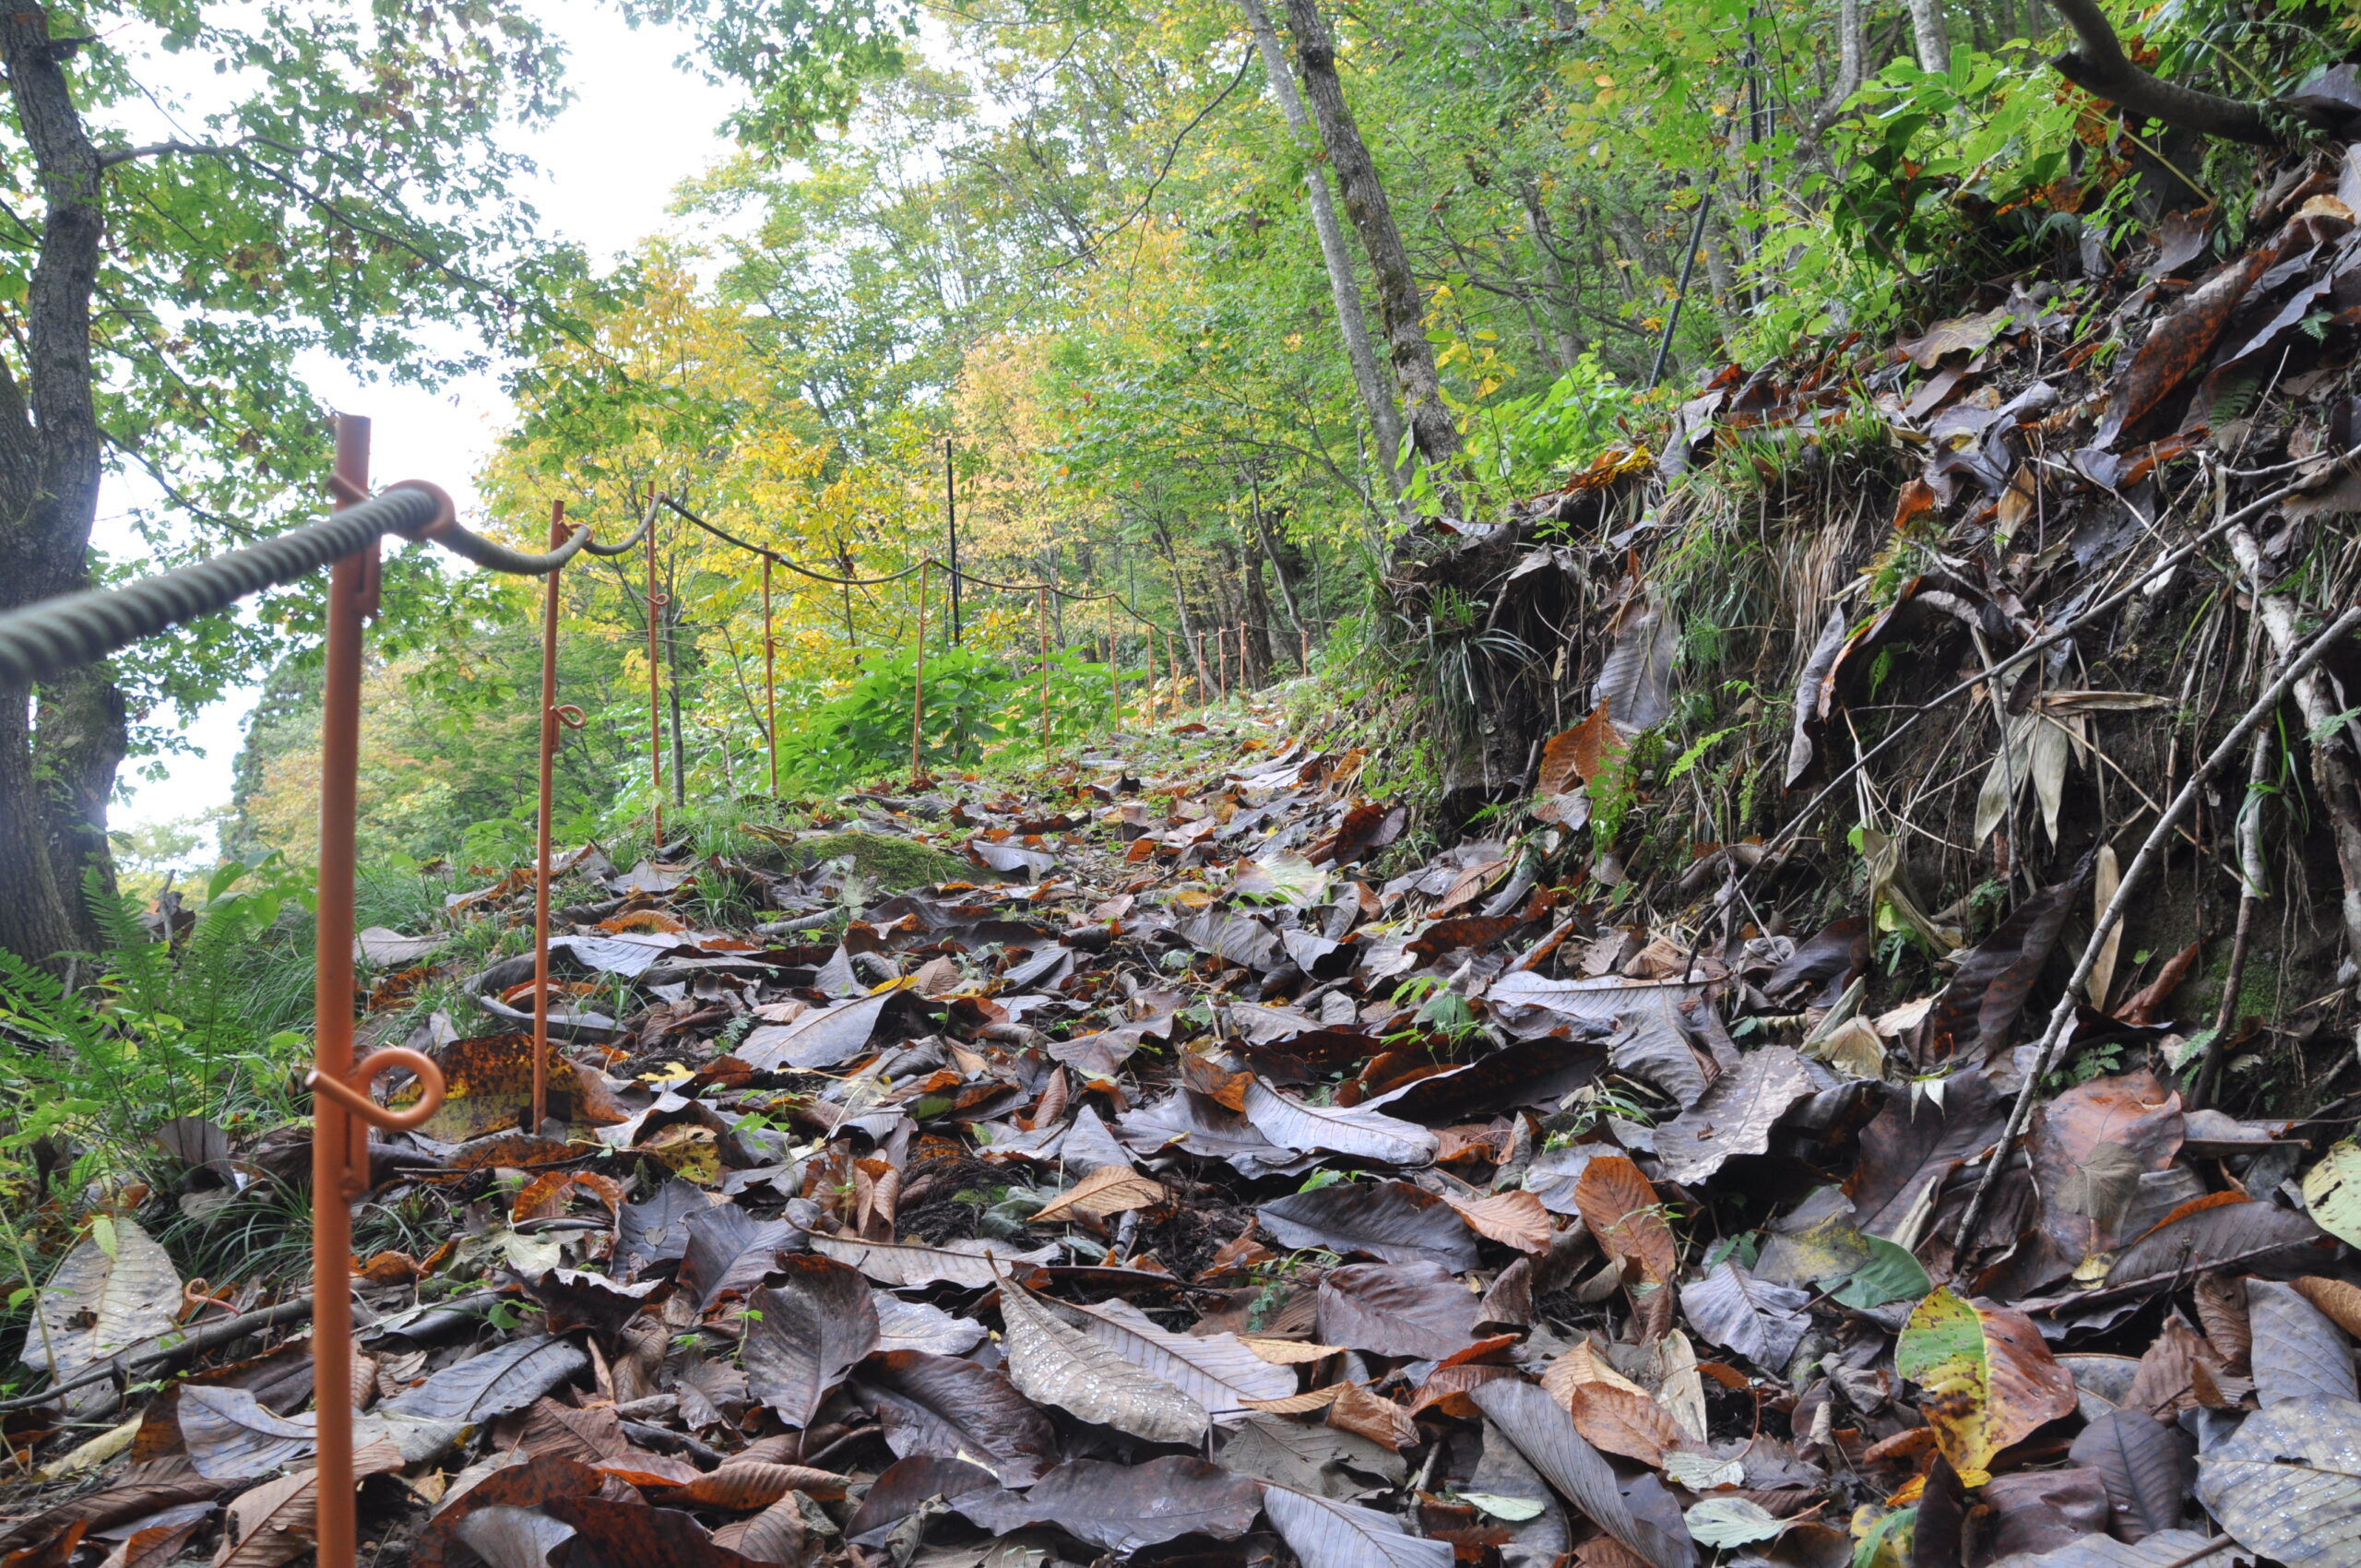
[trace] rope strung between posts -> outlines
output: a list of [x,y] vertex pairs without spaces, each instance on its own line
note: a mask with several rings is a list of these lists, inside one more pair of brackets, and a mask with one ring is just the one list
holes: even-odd
[[[558,572],[577,555],[619,556],[652,536],[653,505],[630,537],[611,546],[594,543],[589,528],[566,529],[561,505],[552,508],[550,550],[521,552],[461,527],[448,493],[427,481],[407,481],[372,496],[367,488],[369,422],[338,416],[330,516],[243,548],[115,588],[68,594],[0,616],[0,679],[25,685],[50,680],[176,626],[228,610],[255,592],[291,585],[327,566],[321,742],[314,1066],[304,1082],[313,1094],[313,1258],[314,1281],[332,1281],[350,1273],[350,1203],[372,1189],[370,1131],[419,1128],[441,1108],[446,1086],[437,1063],[406,1047],[379,1048],[355,1060],[353,989],[355,841],[363,624],[377,612],[382,576],[377,544],[385,535],[433,543],[471,563],[505,575],[545,577],[542,741],[536,921],[535,1118],[545,1113],[549,839],[555,728],[580,716],[554,704]],[[352,1471],[350,1297],[336,1288],[198,1331],[169,1353],[191,1353],[269,1323],[313,1313],[318,1472],[317,1559],[326,1568],[351,1568],[356,1543]],[[417,1099],[400,1110],[379,1102],[371,1090],[377,1078],[405,1069],[416,1078]],[[19,1402],[39,1402],[120,1372],[111,1366]]]
[[[777,789],[775,680],[776,640],[772,629],[771,571],[776,564],[822,585],[844,588],[883,586],[916,576],[919,578],[911,749],[913,775],[921,766],[925,667],[925,630],[929,579],[933,569],[943,568],[955,589],[964,582],[998,590],[1035,594],[1041,634],[1043,688],[1041,701],[1042,743],[1046,754],[1050,746],[1047,608],[1049,595],[1074,603],[1111,602],[1141,626],[1147,662],[1146,700],[1151,716],[1155,709],[1155,638],[1165,630],[1169,668],[1170,633],[1137,611],[1125,595],[1110,590],[1095,593],[1076,592],[1047,582],[1017,583],[991,579],[930,555],[896,572],[872,577],[825,573],[771,549],[737,536],[692,510],[670,493],[658,493],[651,503],[650,517],[658,505],[724,542],[759,557],[764,565],[762,598],[765,624],[766,734],[774,796]],[[662,602],[654,588],[655,545],[649,541],[650,768],[658,837],[661,841],[661,766],[658,757],[654,610]],[[1121,707],[1121,677],[1114,675],[1116,707]],[[1109,631],[1109,667],[1114,667],[1114,636]],[[851,628],[848,596],[848,634]],[[1169,675],[1177,686],[1177,671]]]
[[[714,537],[814,581],[830,586],[879,586],[906,579],[931,566],[949,573],[955,569],[933,554],[890,575],[868,577],[832,575],[819,571],[771,549],[737,537],[694,512],[670,494],[659,494],[658,503]],[[1046,582],[1016,583],[993,580],[964,567],[956,569],[958,580],[1001,590],[1052,594],[1069,602],[1115,601],[1138,623],[1160,631],[1165,629],[1135,609],[1125,595],[1110,590],[1095,593],[1076,592]]]

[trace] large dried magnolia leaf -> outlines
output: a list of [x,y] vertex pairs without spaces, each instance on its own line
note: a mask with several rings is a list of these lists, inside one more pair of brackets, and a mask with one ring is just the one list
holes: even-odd
[[134,1220],[102,1216],[93,1222],[93,1230],[67,1253],[40,1294],[35,1322],[27,1334],[23,1360],[62,1380],[172,1329],[182,1304],[182,1281],[167,1253]]
[[1600,1156],[1587,1162],[1576,1182],[1574,1199],[1577,1212],[1608,1255],[1626,1269],[1657,1284],[1670,1281],[1678,1266],[1678,1244],[1665,1218],[1660,1197],[1634,1162],[1622,1156]]
[[2118,1409],[2090,1423],[2076,1438],[2070,1451],[2070,1460],[2096,1473],[2108,1494],[2117,1532],[2134,1542],[2177,1527],[2193,1478],[2183,1437],[2142,1411]]
[[1848,1186],[1861,1232],[1893,1240],[1933,1202],[1932,1194],[1957,1166],[1979,1154],[2004,1128],[2009,1108],[1999,1092],[1981,1072],[1963,1071],[1945,1078],[1919,1082],[1894,1095],[1860,1134],[1861,1158]]
[[[191,1384],[181,1388],[173,1412],[190,1463],[202,1475],[216,1480],[237,1480],[267,1474],[312,1455],[316,1445],[316,1417],[309,1411],[283,1417],[264,1407],[250,1389],[233,1385]],[[354,1418],[355,1442],[365,1444],[381,1443],[395,1448],[406,1463],[423,1459],[445,1450],[463,1430],[461,1422],[407,1415],[388,1408]]]
[[2251,1552],[2294,1567],[2347,1568],[2361,1562],[2361,1403],[2333,1396],[2315,1396],[2288,1400],[2248,1417],[2234,1434],[2200,1457],[2197,1496],[2228,1533]]
[[1812,765],[1816,750],[1810,731],[1823,715],[1821,706],[1822,684],[1845,647],[1851,621],[1842,604],[1833,607],[1813,648],[1807,659],[1797,683],[1789,752],[1785,766],[1783,787],[1793,788]]
[[2361,1401],[2351,1343],[2336,1324],[2288,1284],[2249,1277],[2245,1283],[2251,1337],[2251,1372],[2260,1401],[2266,1408],[2294,1398],[2318,1395]]
[[1100,1166],[1033,1216],[1035,1224],[1055,1223],[1070,1219],[1077,1213],[1097,1218],[1128,1211],[1154,1207],[1169,1201],[1169,1195],[1161,1183],[1123,1163]]
[[2198,1273],[2246,1264],[2288,1249],[2322,1241],[2319,1228],[2303,1214],[2226,1192],[2184,1205],[2118,1253],[2105,1278],[2109,1289],[2123,1289],[2156,1282],[2178,1283]]
[[1727,1258],[1702,1279],[1684,1286],[1679,1299],[1683,1313],[1703,1336],[1772,1372],[1783,1372],[1811,1323],[1805,1307],[1812,1297],[1804,1289],[1759,1280]]
[[1613,644],[1602,664],[1593,698],[1607,709],[1616,731],[1627,740],[1663,722],[1671,712],[1670,677],[1679,641],[1679,624],[1650,597],[1643,598],[1621,612]]
[[624,1205],[618,1212],[614,1268],[619,1277],[630,1277],[658,1262],[682,1259],[690,1243],[689,1220],[714,1205],[714,1198],[693,1183],[675,1175],[644,1203]]
[[938,1355],[955,1356],[971,1349],[988,1336],[989,1329],[972,1318],[959,1317],[929,1303],[909,1301],[881,1289],[872,1292],[872,1304],[879,1328],[878,1349],[887,1351],[908,1349],[920,1350]]
[[962,1240],[943,1244],[870,1242],[814,1234],[808,1239],[812,1251],[852,1266],[876,1283],[897,1289],[946,1283],[976,1289],[992,1285],[1014,1265],[1040,1265],[1054,1261],[1059,1249],[1053,1244],[1029,1253],[1008,1243],[983,1240]]
[[[221,1542],[210,1568],[276,1568],[313,1550],[318,1528],[317,1472],[306,1469],[247,1491],[230,1505]],[[398,1468],[404,1462],[399,1453],[389,1446],[371,1445],[355,1449],[351,1467],[356,1479]]]
[[588,1356],[575,1345],[551,1336],[534,1336],[509,1341],[472,1358],[433,1373],[424,1383],[380,1405],[379,1412],[474,1425],[525,1407],[588,1365]]
[[1900,1374],[1928,1391],[1922,1406],[1941,1451],[1966,1485],[1983,1485],[1994,1455],[2047,1422],[2077,1410],[2072,1376],[2058,1364],[2028,1318],[2013,1309],[1981,1307],[1943,1289],[1928,1296],[1912,1313],[1896,1344],[1895,1361]]
[[[2175,1529],[2148,1536],[2132,1544],[2103,1535],[2089,1535],[2035,1556],[2018,1555],[2003,1560],[2006,1568],[2173,1568],[2177,1563],[2188,1568],[2192,1555],[2210,1544],[2209,1538],[2192,1531]],[[2220,1568],[2220,1559],[2199,1559],[2210,1568]]]
[[935,1498],[953,1502],[969,1493],[1001,1491],[990,1472],[962,1461],[921,1456],[896,1460],[878,1477],[842,1531],[849,1544],[863,1546],[882,1544],[893,1527]]
[[887,992],[804,1014],[787,1025],[761,1025],[749,1031],[730,1053],[758,1071],[823,1069],[837,1066],[862,1053],[892,992]]
[[[1621,1545],[1654,1568],[1693,1568],[1694,1548],[1675,1509],[1667,1521],[1635,1512],[1608,1461],[1581,1435],[1569,1413],[1538,1386],[1516,1378],[1489,1381],[1472,1391],[1470,1397],[1504,1437],[1570,1503]],[[1650,1477],[1645,1479],[1661,1498],[1664,1489]]]
[[1430,1262],[1396,1265],[1355,1265],[1331,1269],[1321,1280],[1317,1301],[1316,1332],[1320,1342],[1382,1355],[1442,1360],[1474,1343],[1482,1301],[1448,1271]]
[[1455,1560],[1452,1547],[1446,1542],[1410,1535],[1393,1515],[1271,1486],[1264,1491],[1263,1511],[1305,1568],[1450,1568]]
[[1430,1162],[1437,1148],[1436,1135],[1423,1127],[1364,1109],[1331,1106],[1312,1107],[1284,1098],[1258,1078],[1247,1085],[1242,1110],[1246,1122],[1278,1147],[1307,1153],[1338,1154],[1395,1165],[1418,1166]]
[[1166,1330],[1127,1301],[1115,1298],[1095,1306],[1062,1304],[1061,1310],[1084,1336],[1114,1350],[1126,1360],[1188,1395],[1215,1418],[1235,1420],[1246,1414],[1245,1400],[1283,1398],[1296,1392],[1296,1375],[1288,1367],[1271,1363],[1247,1348],[1234,1334],[1191,1335]]
[[2085,873],[2080,868],[2064,882],[2035,892],[2018,906],[1961,964],[1928,1015],[1922,1059],[1931,1061],[1975,1051],[1988,1055],[2003,1047],[2072,909],[2079,905]]
[[267,1475],[300,1458],[308,1457],[316,1446],[316,1425],[308,1415],[300,1419],[281,1416],[261,1406],[250,1390],[240,1387],[189,1384],[180,1389],[174,1413],[189,1459],[200,1474],[216,1480],[231,1480]]
[[1263,1491],[1254,1481],[1192,1455],[1167,1455],[1133,1467],[1094,1460],[1074,1460],[1053,1470],[1022,1495],[1003,1489],[968,1492],[955,1500],[955,1510],[983,1528],[1003,1536],[1031,1525],[1051,1525],[1121,1558],[1185,1535],[1201,1535],[1221,1540],[1235,1540],[1252,1527],[1260,1508]]
[[476,1509],[496,1506],[532,1508],[555,1497],[586,1495],[598,1491],[606,1479],[601,1473],[574,1459],[548,1454],[528,1456],[511,1450],[508,1463],[490,1459],[465,1471],[451,1486],[415,1540],[411,1553],[412,1568],[453,1568],[467,1562],[465,1550],[455,1550],[456,1531]]
[[1407,1467],[1397,1451],[1365,1437],[1333,1426],[1309,1426],[1274,1416],[1256,1414],[1225,1443],[1219,1454],[1221,1463],[1230,1470],[1289,1489],[1332,1498],[1362,1496],[1382,1483],[1401,1484],[1407,1477]]
[[780,1568],[803,1568],[810,1557],[806,1548],[801,1499],[791,1494],[748,1519],[723,1527],[715,1533],[715,1545],[730,1549],[756,1563],[777,1564]]
[[1745,1054],[1736,1071],[1723,1075],[1689,1110],[1656,1130],[1655,1150],[1663,1180],[1694,1183],[1713,1175],[1732,1156],[1766,1153],[1774,1127],[1790,1108],[1814,1091],[1811,1071],[1798,1052],[1784,1046],[1765,1046]]
[[1445,1198],[1464,1222],[1479,1235],[1537,1257],[1546,1254],[1553,1244],[1556,1232],[1548,1208],[1536,1193],[1518,1190],[1491,1194],[1477,1199]]
[[1196,1443],[1204,1437],[1211,1418],[1205,1407],[1184,1391],[1129,1360],[1116,1348],[1065,1324],[1019,1285],[1003,1280],[999,1296],[1006,1330],[1004,1347],[1010,1378],[1028,1398],[1059,1406],[1080,1418],[1155,1443]]
[[1361,1253],[1394,1263],[1430,1262],[1457,1272],[1474,1267],[1480,1259],[1475,1238],[1458,1214],[1442,1198],[1405,1182],[1346,1182],[1291,1194],[1258,1207],[1258,1219],[1284,1246],[1293,1249],[1323,1248],[1345,1254]]
[[1563,1402],[1579,1433],[1596,1448],[1660,1467],[1667,1452],[1687,1446],[1687,1436],[1677,1419],[1645,1394],[1616,1386],[1602,1380],[1573,1384]]
[[1500,1546],[1502,1568],[1553,1568],[1564,1562],[1572,1536],[1568,1513],[1542,1476],[1524,1457],[1513,1444],[1487,1424],[1481,1458],[1461,1490],[1461,1495],[1501,1524],[1511,1538]]
[[753,1293],[748,1305],[760,1314],[747,1324],[740,1350],[750,1393],[765,1403],[792,1429],[807,1427],[823,1401],[857,1363],[877,1348],[881,1329],[868,1283],[857,1269],[824,1257],[799,1254],[784,1260],[780,1283]]
[[2179,1096],[2145,1069],[2072,1087],[2042,1107],[2029,1143],[2035,1183],[2044,1195],[2043,1226],[2063,1257],[2078,1264],[2096,1253],[2113,1252],[2124,1239],[2122,1229],[2142,1191],[2142,1176],[2169,1169],[2184,1140],[2184,1120]]
[[726,1296],[742,1296],[753,1290],[781,1265],[782,1253],[802,1243],[803,1232],[784,1218],[759,1220],[737,1204],[724,1203],[695,1213],[686,1220],[688,1244],[676,1277],[683,1293],[693,1300],[701,1313],[709,1311]]
[[2349,1137],[2331,1146],[2328,1152],[2305,1176],[2302,1189],[2306,1208],[2319,1227],[2354,1246],[2361,1246],[2361,1144]]
[[537,1510],[502,1504],[472,1510],[455,1526],[454,1534],[490,1568],[548,1568],[550,1553],[576,1536],[574,1528]]
[[898,1457],[917,1455],[963,1460],[992,1471],[1005,1486],[1028,1486],[1057,1461],[1056,1433],[1046,1415],[1026,1398],[1004,1374],[965,1359],[903,1350],[875,1355],[861,1366],[850,1385],[854,1397],[878,1420],[887,1444]]

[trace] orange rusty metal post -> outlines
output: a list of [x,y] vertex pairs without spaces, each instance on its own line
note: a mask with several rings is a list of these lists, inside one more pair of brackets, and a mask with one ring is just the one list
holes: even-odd
[[[550,1004],[550,920],[553,767],[561,716],[557,704],[557,638],[561,571],[551,571],[545,580],[542,628],[539,784],[535,898],[535,980],[532,1037],[531,1130],[537,1136],[548,1117],[548,1029]],[[564,542],[571,531],[564,522],[564,500],[552,501],[549,543],[553,548]]]
[[[315,954],[315,1077],[341,1081],[352,1066],[353,924],[358,741],[363,617],[374,605],[378,551],[374,543],[331,566],[325,663]],[[319,1562],[326,1568],[351,1563],[356,1547],[351,1476],[350,1384],[350,1213],[344,1192],[353,1120],[343,1104],[314,1094],[314,1339],[319,1485]],[[335,475],[361,495],[367,492],[370,427],[367,420],[339,415],[336,424]],[[338,500],[338,509],[356,503],[357,497]]]
[[926,649],[925,628],[927,593],[931,562],[930,558],[921,562],[917,615],[916,663],[914,676],[914,705],[911,738],[911,775],[914,781],[919,775],[921,766],[921,736],[923,707],[923,683]]
[[[397,1047],[379,1051],[356,1065],[353,1061],[355,824],[363,623],[376,609],[379,553],[374,542],[331,566],[325,655],[316,902],[315,1062],[306,1083],[313,1092],[314,1365],[317,1448],[318,1553],[320,1568],[351,1568],[356,1548],[351,1418],[350,1202],[369,1190],[369,1125],[422,1125],[441,1104],[444,1083],[436,1064],[418,1052]],[[366,499],[370,425],[364,418],[338,416],[333,487],[339,510]],[[367,1088],[375,1076],[397,1066],[409,1067],[420,1079],[421,1099],[406,1112],[392,1113],[371,1099]]]
[[661,758],[662,731],[660,706],[658,623],[661,609],[670,602],[669,595],[659,594],[657,588],[657,532],[651,522],[647,537],[646,584],[650,734],[651,795],[654,827],[654,848],[664,844],[662,804],[663,778]]
[[763,558],[763,593],[766,734],[771,793],[775,799],[778,791],[775,683],[776,639],[774,630],[772,598],[772,559],[766,553]]

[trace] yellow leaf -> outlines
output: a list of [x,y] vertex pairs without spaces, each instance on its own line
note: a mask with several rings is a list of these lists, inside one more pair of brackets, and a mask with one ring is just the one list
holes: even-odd
[[2361,1145],[2349,1137],[2334,1145],[2303,1179],[2302,1192],[2309,1216],[2324,1229],[2351,1244],[2361,1245]]
[[1911,1314],[1896,1345],[1896,1367],[1903,1376],[1926,1390],[1921,1405],[1940,1448],[1967,1486],[1983,1485],[1994,1456],[2047,1423],[2077,1408],[2072,1375],[2056,1360],[2031,1321],[2021,1312],[1976,1305],[1945,1289],[1928,1295]]

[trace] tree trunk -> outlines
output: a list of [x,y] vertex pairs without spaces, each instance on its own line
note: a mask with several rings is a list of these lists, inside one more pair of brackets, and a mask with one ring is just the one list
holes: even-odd
[[88,949],[100,946],[99,932],[83,893],[86,875],[95,870],[102,895],[113,898],[117,890],[106,826],[106,806],[127,746],[127,719],[123,694],[98,666],[76,671],[42,688],[36,714],[37,768],[43,793],[51,867]]
[[38,808],[41,794],[33,778],[29,692],[24,686],[0,683],[0,946],[21,958],[53,968],[63,968],[54,956],[79,944],[80,938],[52,872],[43,814]]
[[1548,292],[1543,295],[1554,357],[1560,371],[1572,370],[1583,350],[1580,337],[1569,325],[1568,306],[1579,294],[1568,286],[1560,258],[1555,248],[1555,236],[1538,189],[1529,184],[1522,192],[1529,231],[1536,248],[1538,267]]
[[[1368,332],[1359,287],[1324,174],[1316,164],[1307,172],[1305,189],[1355,384],[1378,441],[1382,464],[1397,501],[1406,484],[1400,463],[1404,429],[1399,410],[1383,380]],[[1288,68],[1264,0],[1240,0],[1278,104],[1296,140],[1306,143],[1310,122],[1305,105]]]
[[1943,0],[1906,0],[1917,59],[1922,70],[1931,74],[1946,74],[1950,65],[1950,47]]
[[1157,541],[1164,555],[1171,579],[1174,603],[1183,647],[1188,650],[1195,670],[1199,693],[1210,692],[1204,650],[1190,615],[1186,589],[1171,539],[1160,516],[1152,519]]
[[1458,434],[1442,398],[1432,350],[1426,338],[1422,296],[1374,164],[1346,101],[1336,67],[1335,43],[1315,0],[1286,0],[1305,96],[1313,113],[1329,161],[1336,172],[1345,210],[1354,225],[1370,262],[1391,361],[1406,409],[1411,439],[1421,457],[1439,469],[1453,467],[1462,448]]
[[[24,306],[24,387],[0,365],[0,611],[87,587],[89,540],[97,505],[103,446],[93,404],[90,307],[103,237],[102,166],[73,101],[62,61],[74,46],[52,42],[47,7],[29,0],[0,14],[0,60],[44,204],[41,241]],[[44,695],[41,729],[29,726],[24,688],[0,689],[0,945],[33,962],[54,964],[61,948],[95,943],[78,889],[78,855],[93,849],[105,864],[104,804],[125,743],[121,699],[99,670],[66,678]],[[52,854],[53,828],[62,828],[63,865]],[[62,791],[58,814],[51,810],[52,787]]]
[[1837,25],[1838,55],[1836,76],[1819,107],[1813,112],[1797,143],[1799,157],[1817,157],[1823,137],[1840,116],[1848,100],[1858,90],[1864,76],[1866,53],[1865,20],[1861,0],[1839,0]]

